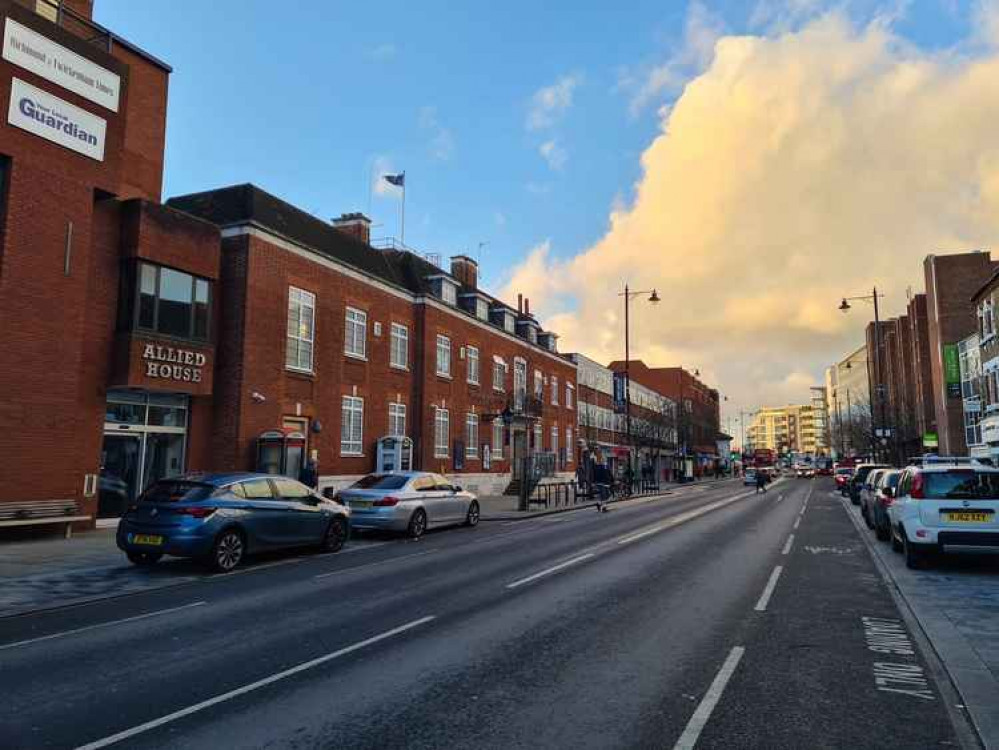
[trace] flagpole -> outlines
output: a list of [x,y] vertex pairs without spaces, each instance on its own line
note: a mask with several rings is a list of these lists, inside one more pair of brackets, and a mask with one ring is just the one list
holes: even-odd
[[401,218],[401,243],[405,246],[405,205],[406,191],[405,170],[402,173],[403,178],[402,183],[402,195]]

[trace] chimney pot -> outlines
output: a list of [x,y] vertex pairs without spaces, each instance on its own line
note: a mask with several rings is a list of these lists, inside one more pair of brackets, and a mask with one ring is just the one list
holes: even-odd
[[525,298],[524,301],[524,314],[529,316],[530,314],[530,309],[529,298]]
[[519,292],[517,296],[518,302],[518,314],[523,314],[523,295]]

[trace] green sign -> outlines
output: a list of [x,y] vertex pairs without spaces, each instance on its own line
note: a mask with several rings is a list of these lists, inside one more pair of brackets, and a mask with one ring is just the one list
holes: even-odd
[[945,344],[943,353],[944,355],[944,372],[947,385],[960,384],[961,380],[958,346],[955,344]]
[[926,432],[923,436],[923,448],[938,448],[939,446],[938,434],[935,432]]

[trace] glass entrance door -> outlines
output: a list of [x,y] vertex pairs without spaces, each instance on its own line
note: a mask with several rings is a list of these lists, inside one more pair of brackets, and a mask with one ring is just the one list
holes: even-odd
[[99,480],[98,518],[121,517],[130,501],[136,497],[138,489],[142,436],[133,434],[106,434],[104,438]]

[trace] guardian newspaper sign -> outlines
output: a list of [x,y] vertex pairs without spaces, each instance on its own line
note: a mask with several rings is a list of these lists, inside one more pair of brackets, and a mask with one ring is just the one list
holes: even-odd
[[8,17],[5,24],[2,57],[7,60],[114,112],[119,112],[120,77],[116,74],[15,21]]
[[12,84],[8,118],[10,124],[82,154],[98,161],[103,161],[105,141],[106,121],[14,77]]

